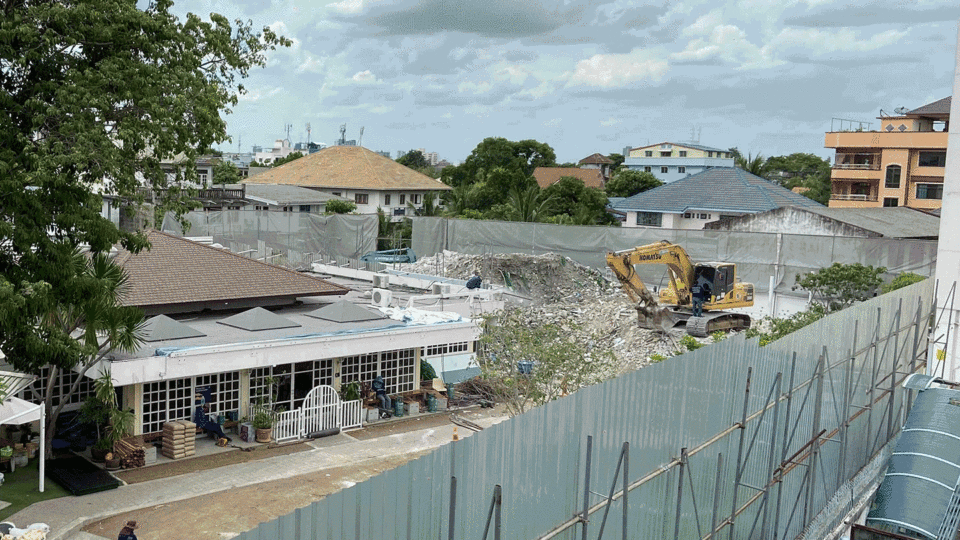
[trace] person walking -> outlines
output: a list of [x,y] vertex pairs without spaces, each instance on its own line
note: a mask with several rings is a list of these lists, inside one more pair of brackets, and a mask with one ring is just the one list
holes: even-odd
[[118,536],[118,540],[137,540],[134,530],[138,528],[138,523],[134,520],[130,520],[121,530]]

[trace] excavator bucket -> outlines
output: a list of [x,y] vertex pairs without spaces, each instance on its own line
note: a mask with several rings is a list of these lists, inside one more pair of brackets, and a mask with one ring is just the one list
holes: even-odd
[[666,332],[674,328],[680,321],[672,311],[667,308],[654,305],[645,305],[641,304],[636,307],[638,314],[639,326],[642,328]]

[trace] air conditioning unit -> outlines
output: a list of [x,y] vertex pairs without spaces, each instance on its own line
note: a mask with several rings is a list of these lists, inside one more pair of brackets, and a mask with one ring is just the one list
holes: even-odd
[[373,287],[378,288],[385,289],[389,287],[389,274],[373,274]]
[[431,287],[432,294],[439,295],[450,294],[451,290],[451,285],[446,283],[433,283]]
[[372,289],[372,304],[381,307],[390,307],[392,300],[392,291],[387,290],[378,288]]

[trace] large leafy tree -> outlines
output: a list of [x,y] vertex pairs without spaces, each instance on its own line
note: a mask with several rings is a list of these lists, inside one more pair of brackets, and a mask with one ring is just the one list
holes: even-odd
[[608,200],[605,194],[597,189],[586,187],[579,178],[565,176],[560,178],[557,182],[543,190],[545,196],[551,200],[550,213],[553,217],[564,215],[576,223],[585,225],[612,224],[617,221],[605,210]]
[[[96,289],[84,267],[77,264],[76,247],[85,244],[93,255],[104,253],[117,243],[136,253],[147,246],[142,232],[120,230],[101,215],[101,194],[112,194],[135,205],[142,201],[140,187],[154,188],[157,213],[187,209],[188,194],[182,187],[196,179],[195,159],[201,150],[227,140],[224,114],[236,103],[242,80],[252,68],[265,65],[267,51],[291,43],[266,28],[258,33],[247,23],[212,14],[207,21],[189,13],[183,21],[171,14],[171,0],[157,0],[139,4],[131,0],[11,0],[3,3],[4,16],[0,23],[0,301],[0,347],[16,369],[36,374],[45,364],[68,370],[91,357],[93,345],[70,333],[100,327],[101,321],[86,315],[70,325],[60,323],[52,314],[77,310]],[[171,181],[161,167],[161,161],[177,157],[184,165]]]
[[442,181],[452,186],[476,183],[486,171],[492,171],[499,168],[528,178],[536,167],[556,166],[556,156],[554,150],[547,144],[532,140],[513,141],[500,137],[491,137],[485,139],[472,151],[462,165],[443,168]]
[[749,153],[746,157],[739,153],[735,155],[735,166],[749,173],[759,176],[764,176],[767,170],[766,165],[766,159],[759,153],[755,156]]
[[409,168],[417,170],[430,166],[430,164],[420,150],[411,150],[396,160],[396,162],[401,164]]
[[829,161],[813,154],[807,153],[795,153],[785,156],[775,156],[768,159],[766,163],[765,175],[769,179],[776,182],[789,189],[799,188],[805,188],[797,191],[806,196],[823,204],[828,204],[831,190],[831,169]]
[[634,195],[663,185],[664,184],[651,173],[629,169],[621,169],[615,173],[613,177],[608,181],[605,187],[605,191],[608,197],[629,197]]

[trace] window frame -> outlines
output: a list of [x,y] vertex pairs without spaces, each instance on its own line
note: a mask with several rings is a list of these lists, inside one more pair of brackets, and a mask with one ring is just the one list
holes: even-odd
[[661,174],[665,174],[669,173],[669,167],[665,166],[661,166]]
[[685,166],[679,166],[677,172],[682,174],[686,172],[685,170]]
[[389,194],[384,194],[384,205],[389,206],[391,203],[391,194],[387,193]]
[[[891,164],[886,167],[885,174],[884,187],[887,189],[898,189],[901,187],[902,177],[902,167],[897,164]],[[895,184],[891,179],[895,172]]]
[[[944,168],[946,159],[946,151],[920,151],[918,154],[918,167],[927,167]],[[924,164],[924,156],[929,160],[931,157],[935,158],[933,163]]]
[[365,193],[354,193],[355,204],[359,205],[363,204],[364,205],[369,204],[369,194]]
[[[943,184],[939,183],[916,183],[915,198],[918,200],[942,200],[943,192]],[[923,188],[923,192],[921,195],[921,188]],[[932,189],[933,193],[929,193]],[[938,195],[936,196],[929,196],[931,195]]]
[[[643,212],[637,211],[635,221],[638,226],[658,227],[662,228],[662,224],[663,214],[659,212]],[[657,216],[654,220],[653,216]]]

